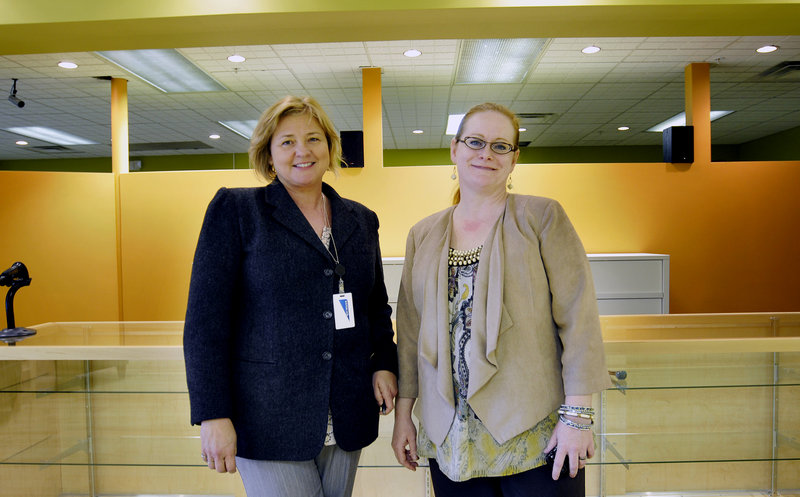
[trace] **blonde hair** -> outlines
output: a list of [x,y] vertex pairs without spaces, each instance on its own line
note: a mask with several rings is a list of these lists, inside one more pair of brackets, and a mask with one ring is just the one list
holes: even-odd
[[322,129],[327,140],[330,160],[328,170],[337,173],[342,159],[341,142],[331,120],[316,100],[312,97],[286,96],[266,110],[261,116],[252,135],[248,152],[250,163],[257,174],[268,181],[274,180],[276,176],[274,166],[270,163],[271,155],[270,147],[272,138],[279,123],[282,118],[289,115],[305,115],[316,120]]
[[495,103],[487,102],[473,106],[467,111],[462,120],[455,136],[455,140],[461,140],[464,125],[473,115],[482,112],[497,112],[505,116],[510,120],[515,132],[513,143],[514,147],[519,147],[519,121],[517,117],[510,109],[503,105]]
[[[455,136],[456,141],[461,140],[464,126],[468,119],[474,115],[481,112],[497,112],[503,115],[509,119],[513,127],[515,132],[513,140],[513,144],[515,148],[519,148],[519,121],[516,115],[507,107],[501,104],[487,102],[473,106],[467,111],[462,120]],[[460,202],[460,190],[457,186],[452,199],[453,206]]]

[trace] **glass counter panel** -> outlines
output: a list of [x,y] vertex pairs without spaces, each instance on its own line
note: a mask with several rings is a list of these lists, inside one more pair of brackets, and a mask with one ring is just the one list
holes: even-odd
[[620,465],[605,469],[605,495],[613,496],[630,495],[638,496],[667,494],[673,497],[692,495],[703,496],[736,496],[769,495],[771,484],[771,465],[767,462],[751,462],[721,463],[717,462],[701,463],[694,463],[654,464],[633,464],[626,467]]
[[56,466],[0,464],[0,497],[21,497],[87,496],[91,495],[90,488],[89,468],[85,465],[75,466]]
[[[800,353],[780,353],[765,352],[760,353],[680,354],[650,354],[638,356],[609,354],[606,359],[609,369],[618,375],[612,379],[617,389],[715,388],[736,386],[800,385]],[[617,378],[624,375],[622,379]]]
[[16,346],[157,346],[182,345],[183,327],[183,321],[163,321],[161,322],[69,322],[47,323],[33,326],[37,334],[18,342]]
[[[96,360],[90,362],[90,383],[93,392],[100,393],[183,393],[188,395],[184,362],[180,360],[140,361],[126,361]],[[188,423],[188,410],[186,412]]]
[[187,393],[187,387],[183,360],[141,361],[125,361],[99,360],[92,361],[0,361],[0,378],[6,378],[0,385],[0,391],[23,393],[27,392],[44,393],[68,392],[79,393],[93,392],[120,393],[130,392],[167,393]]
[[64,394],[35,394],[31,393],[11,394],[0,392],[0,402],[3,406],[0,410],[0,463],[34,463],[46,465],[71,464],[86,464],[90,462],[89,454],[90,450],[87,432],[86,395]]
[[[743,433],[739,431],[727,431],[708,434],[698,433],[672,432],[656,434],[634,433],[607,433],[599,436],[598,444],[604,452],[602,462],[592,460],[591,464],[619,464],[623,465],[665,463],[720,462],[750,462],[779,460],[792,461],[800,461],[800,449],[795,445],[781,445],[773,447],[771,431]],[[799,433],[788,433],[784,436],[792,436],[796,438]]]
[[[668,316],[603,317],[604,333],[616,341],[606,343],[609,370],[626,375],[615,379],[615,387],[595,396],[597,453],[587,467],[587,495],[640,495],[651,492],[709,495],[800,493],[800,421],[800,315],[767,316],[725,316],[715,325],[716,316]],[[199,427],[189,425],[189,405],[181,348],[182,322],[160,323],[50,323],[37,326],[38,335],[0,352],[0,497],[72,495],[200,494],[245,497],[239,475],[220,475],[207,469],[199,458]],[[362,452],[354,497],[381,495],[427,495],[429,483],[425,466],[414,474],[397,465],[390,444],[394,416],[381,417],[378,440]]]

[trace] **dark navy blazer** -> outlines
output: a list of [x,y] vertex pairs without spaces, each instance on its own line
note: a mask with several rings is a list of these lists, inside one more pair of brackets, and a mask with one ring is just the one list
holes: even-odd
[[340,197],[329,185],[323,183],[323,192],[330,199],[333,237],[340,261],[345,266],[345,291],[353,294],[355,328],[335,330],[332,295],[339,292],[333,259],[282,184],[276,180],[264,188],[220,189],[208,207],[194,257],[184,333],[184,350],[193,424],[213,418],[231,418],[237,433],[237,456],[263,460],[313,460],[324,444],[329,406],[332,414],[335,437],[340,448],[350,451],[365,447],[377,438],[379,411],[371,384],[373,371],[388,370],[397,374],[397,358],[387,296],[384,284],[376,214],[360,204]]

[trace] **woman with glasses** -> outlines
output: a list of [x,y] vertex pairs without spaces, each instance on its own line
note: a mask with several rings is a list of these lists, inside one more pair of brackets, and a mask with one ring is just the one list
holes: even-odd
[[[504,106],[486,103],[468,110],[451,145],[451,156],[458,174],[459,187],[452,206],[417,223],[408,235],[397,313],[399,385],[392,445],[399,463],[414,471],[419,457],[428,457],[436,496],[583,496],[585,461],[594,455],[592,394],[609,386],[593,284],[584,248],[562,207],[552,199],[507,193],[519,152],[519,124],[514,114]],[[420,424],[418,432],[411,418],[413,405]]]

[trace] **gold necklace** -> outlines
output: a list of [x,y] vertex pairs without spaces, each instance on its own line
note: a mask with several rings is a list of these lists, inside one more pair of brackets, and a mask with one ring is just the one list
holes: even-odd
[[467,250],[457,250],[449,247],[448,256],[448,264],[451,266],[464,266],[472,264],[479,261],[481,252],[483,245]]

